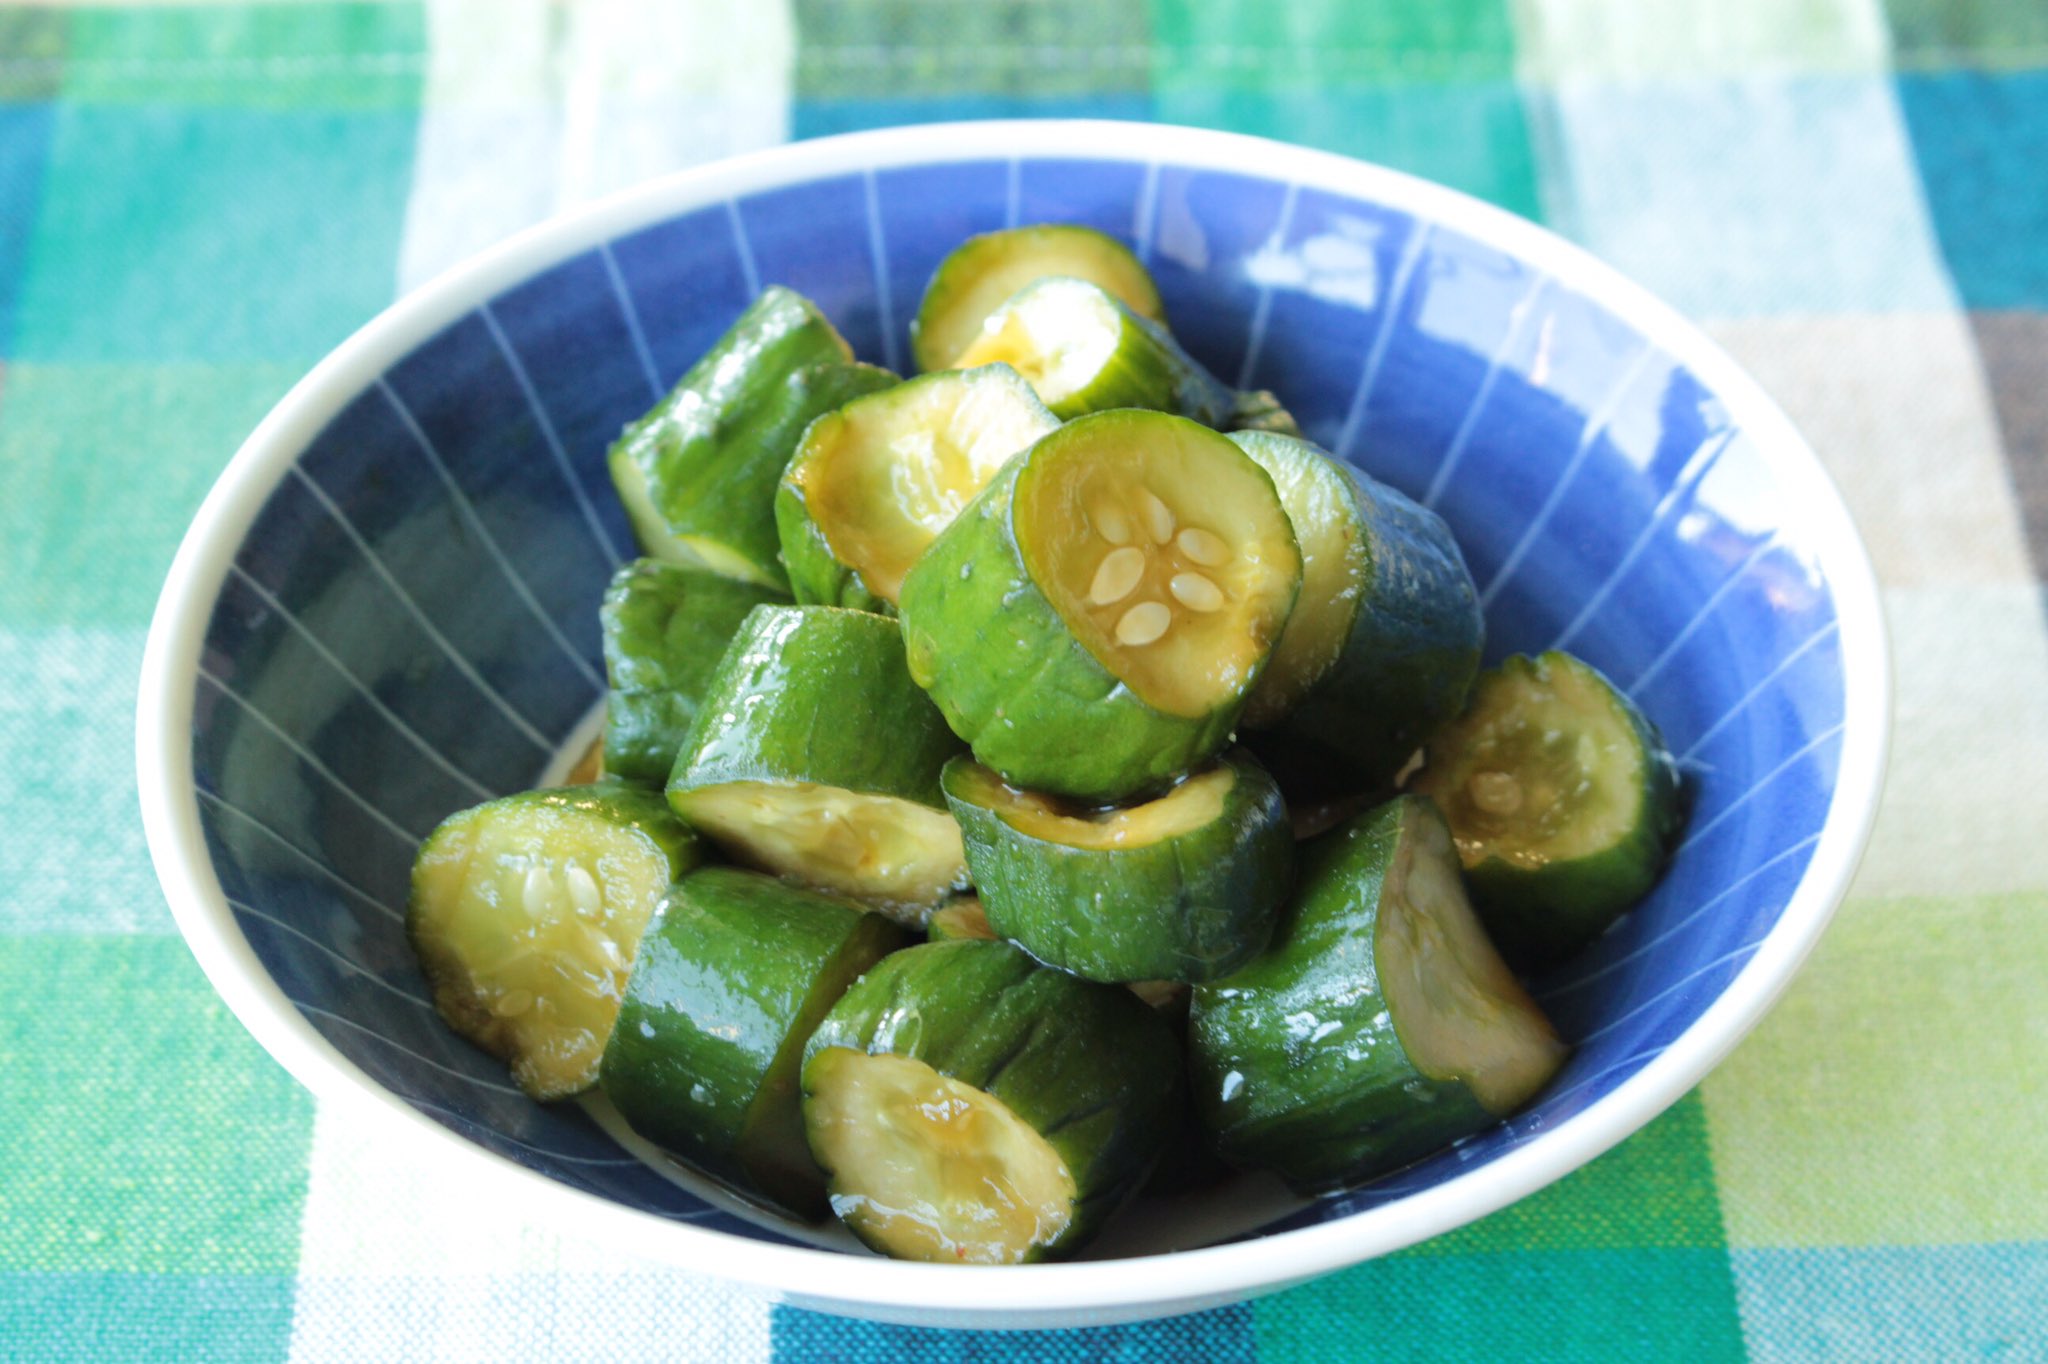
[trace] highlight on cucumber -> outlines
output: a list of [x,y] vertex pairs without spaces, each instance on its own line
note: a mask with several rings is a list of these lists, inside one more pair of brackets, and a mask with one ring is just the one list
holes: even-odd
[[1072,1256],[1127,1205],[1206,1189],[1233,1171],[1268,1171],[1308,1196],[1373,1180],[1498,1122],[1538,1097],[1570,1053],[1526,983],[1569,959],[1652,892],[1685,827],[1685,786],[1652,721],[1588,662],[1555,651],[1479,671],[1484,625],[1459,543],[1442,519],[1305,439],[1278,396],[1224,386],[1176,343],[1158,289],[1132,246],[1091,228],[1047,223],[972,237],[938,265],[911,329],[914,378],[865,364],[813,302],[773,284],[610,451],[610,471],[640,550],[595,602],[608,684],[604,729],[571,787],[520,792],[449,814],[417,852],[406,923],[440,1015],[540,1102],[601,1101],[656,1150],[766,1216],[842,1224],[877,1253],[938,1263],[1004,1265]]

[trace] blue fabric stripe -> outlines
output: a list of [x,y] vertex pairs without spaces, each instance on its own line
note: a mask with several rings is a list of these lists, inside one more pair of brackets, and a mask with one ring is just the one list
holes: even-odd
[[2048,193],[2041,174],[2048,161],[2048,72],[2030,71],[1995,75],[1979,72],[1898,76],[1899,96],[1942,251],[1966,307],[1973,309],[2048,308]]
[[915,1328],[852,1320],[786,1307],[774,1309],[771,1331],[774,1358],[779,1361],[846,1361],[850,1364],[975,1364],[985,1361],[1017,1359],[1042,1364],[1249,1364],[1258,1358],[1249,1304],[1236,1305],[1161,1321],[1124,1326],[1055,1331],[991,1332]]
[[2048,1242],[1953,1246],[1735,1250],[1732,1259],[1752,1358],[1762,1361],[1944,1359],[2048,1360],[2048,1320],[2039,1309],[2048,1299]]
[[12,353],[22,278],[28,255],[28,244],[41,196],[54,123],[51,105],[0,106],[0,356]]

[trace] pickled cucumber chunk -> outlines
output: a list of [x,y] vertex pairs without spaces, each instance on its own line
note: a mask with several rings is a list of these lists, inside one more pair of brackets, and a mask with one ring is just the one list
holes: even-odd
[[895,384],[896,376],[873,366],[854,364],[850,347],[809,300],[781,286],[770,286],[650,413],[625,431],[608,453],[609,470],[644,554],[787,591],[773,509],[776,485],[802,433],[812,420],[860,395]]
[[930,375],[855,400],[813,422],[806,431],[775,495],[783,556],[797,600],[869,610],[892,611],[904,575],[933,539],[1009,459],[1059,424],[1017,373],[1004,364]]
[[1651,722],[1595,668],[1565,653],[1552,652],[1533,657],[1515,655],[1481,677],[1465,713],[1429,740],[1425,765],[1410,784],[1436,801],[1450,823],[1475,906],[1503,956],[1521,972],[1539,972],[1573,955],[1654,886],[1684,823],[1683,791],[1676,766]]
[[1009,464],[932,544],[906,577],[898,606],[911,672],[980,761],[1019,788],[1079,799],[1113,801],[1165,784],[1221,749],[1292,608],[1300,577],[1300,554],[1270,478],[1229,440],[1193,422],[1158,412],[1114,411],[1069,421]]
[[802,1049],[821,1018],[860,974],[905,941],[901,929],[850,901],[812,893],[765,876],[733,868],[703,868],[683,878],[668,891],[645,935],[599,1075],[605,1094],[634,1131],[746,1193],[757,1194],[803,1217],[822,1218],[827,1212],[822,1174],[810,1156],[802,1128],[797,1082]]
[[1229,973],[1262,951],[1291,882],[1295,844],[1278,787],[1247,753],[1231,752],[1154,799],[1120,806],[1081,808],[1012,787],[971,758],[957,758],[946,767],[942,785],[964,836],[968,865],[991,928],[1048,963],[1101,982],[1198,981]]
[[971,237],[949,253],[932,275],[910,330],[917,367],[929,371],[961,367],[958,359],[978,334],[987,316],[1020,290],[1046,277],[1069,277],[1096,284],[1140,316],[1162,324],[1165,319],[1157,288],[1143,265],[1125,245],[1097,230],[1077,225],[1045,224],[1007,229]]
[[1484,628],[1475,587],[1450,529],[1432,512],[1305,442],[1266,432],[1236,432],[1230,437],[1272,476],[1300,546],[1304,564],[1302,592],[1243,714],[1248,741],[1273,768],[1295,803],[1320,802],[1392,784],[1395,774],[1429,734],[1460,711],[1478,668]]
[[961,368],[1003,363],[1016,369],[1057,416],[1064,419],[1123,406],[1172,411],[1215,427],[1223,426],[1234,409],[1236,396],[1193,361],[1162,328],[1143,319],[1100,287],[1079,279],[1051,278],[1032,283],[994,310],[954,363]]
[[594,1084],[644,928],[669,884],[700,860],[697,841],[657,793],[613,781],[590,786],[520,793],[454,814],[425,841],[414,864],[407,916],[408,932],[443,1017],[455,1031],[509,1064],[516,1083],[537,1100],[566,1098]]
[[653,784],[666,781],[719,658],[743,619],[754,606],[786,599],[774,589],[652,559],[639,559],[622,566],[613,577],[600,608],[600,626],[608,683],[604,735],[605,765],[615,775]]
[[1235,1164],[1272,1170],[1303,1191],[1316,1191],[1370,1179],[1428,1154],[1524,1106],[1560,1067],[1567,1051],[1490,943],[1465,898],[1450,832],[1432,804],[1413,796],[1396,799],[1350,821],[1310,846],[1297,894],[1268,953],[1234,975],[1193,988],[1188,1040],[1194,1098],[1224,1157]]
[[720,663],[668,783],[667,795],[676,812],[737,862],[825,891],[856,896],[914,928],[967,881],[960,832],[944,803],[938,774],[961,745],[908,674],[900,635],[893,621],[870,613],[823,606],[763,606],[748,615]]
[[1077,1251],[1145,1176],[1169,1131],[1181,1082],[1178,1047],[1164,1022],[1125,990],[1090,983],[1041,965],[1006,942],[959,940],[915,946],[884,959],[851,988],[820,1025],[805,1050],[803,1115],[812,1153],[828,1174],[832,1209],[858,1237],[885,1255],[941,1263],[1010,1264],[1061,1256]]

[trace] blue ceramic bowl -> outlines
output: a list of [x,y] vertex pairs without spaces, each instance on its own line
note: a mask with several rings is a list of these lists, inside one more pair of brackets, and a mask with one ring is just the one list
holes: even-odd
[[[181,926],[222,994],[262,1041],[316,1092],[363,1097],[425,1141],[455,1141],[502,1175],[503,1193],[602,1241],[760,1285],[805,1305],[911,1321],[1015,1325],[1112,1321],[1208,1306],[1310,1277],[1478,1217],[1576,1167],[1642,1124],[1696,1082],[1766,1008],[1820,932],[1862,848],[1881,778],[1888,672],[1872,574],[1837,495],[1784,417],[1727,358],[1664,306],[1542,230],[1451,192],[1349,160],[1229,135],[1138,125],[1017,122],[910,129],[805,143],[657,182],[528,232],[394,306],[327,359],[277,407],[230,464],[183,545],[150,635],[140,719],[140,768],[150,846]],[[1489,656],[1566,646],[1605,670],[1661,727],[1697,790],[1685,843],[1653,896],[1538,991],[1576,1053],[1526,1113],[1377,1184],[1309,1204],[1251,1178],[1200,1199],[1138,1207],[1083,1265],[982,1269],[895,1264],[858,1253],[844,1237],[771,1220],[648,1160],[602,1111],[530,1103],[436,1018],[401,925],[416,843],[449,811],[541,781],[591,729],[602,680],[595,607],[612,567],[633,548],[602,459],[619,428],[651,405],[767,282],[788,283],[817,301],[866,359],[904,368],[907,324],[933,265],[969,233],[1042,220],[1086,222],[1131,242],[1154,271],[1178,337],[1222,378],[1278,391],[1315,440],[1440,511],[1455,529],[1484,597]]]

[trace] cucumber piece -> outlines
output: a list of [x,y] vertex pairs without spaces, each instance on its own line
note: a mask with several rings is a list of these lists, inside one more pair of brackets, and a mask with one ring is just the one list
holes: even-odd
[[1021,373],[1056,416],[1065,419],[1114,408],[1133,407],[1173,412],[1218,430],[1261,429],[1299,436],[1298,425],[1273,394],[1264,390],[1239,392],[1220,382],[1186,352],[1163,326],[1138,314],[1103,289],[1083,279],[1047,277],[1021,290],[989,315],[980,333],[957,357],[958,368],[1006,362]]
[[1083,279],[1099,286],[1140,315],[1163,325],[1165,317],[1158,291],[1147,270],[1126,246],[1097,230],[1077,225],[1043,224],[1002,230],[971,237],[949,253],[934,272],[910,328],[914,360],[923,371],[957,368],[956,360],[978,334],[986,317],[1017,292],[1040,279],[1057,276]]
[[894,1257],[949,1263],[1016,1263],[1066,1255],[1079,1248],[1143,1178],[1162,1146],[1181,1081],[1179,1052],[1167,1025],[1126,991],[1089,983],[1041,965],[1006,943],[965,940],[918,945],[884,959],[852,987],[818,1027],[806,1049],[803,1073],[804,1117],[812,1153],[827,1173],[833,1210],[868,1245]]
[[1101,288],[1080,279],[1048,278],[1028,286],[990,313],[980,333],[956,357],[960,369],[1003,362],[1018,370],[1055,415],[1064,419],[1113,408],[1135,407],[1177,412],[1216,427],[1231,409],[1234,395],[1207,375],[1162,329],[1145,321]]
[[948,764],[942,777],[945,794],[963,833],[969,869],[992,929],[1046,962],[1091,980],[1115,983],[1149,980],[1199,981],[1225,975],[1261,952],[1291,883],[1294,841],[1279,788],[1249,756],[1237,750],[1157,797],[1135,805],[1082,809],[1008,786],[992,771],[964,755]]
[[700,861],[699,843],[656,793],[620,782],[518,793],[450,815],[425,840],[412,868],[406,927],[440,1013],[454,1031],[505,1061],[522,1090],[538,1100],[564,1099],[594,1083],[644,927],[669,884]]
[[1194,987],[1189,1022],[1190,1066],[1197,1106],[1231,1163],[1271,1169],[1300,1190],[1313,1191],[1364,1180],[1409,1163],[1520,1108],[1553,1076],[1567,1050],[1494,950],[1465,899],[1450,833],[1434,806],[1419,797],[1401,797],[1360,816],[1311,846],[1302,868],[1298,893],[1268,953],[1230,978]]
[[1230,437],[1272,476],[1302,551],[1302,592],[1242,717],[1255,751],[1271,764],[1292,797],[1324,800],[1391,783],[1395,773],[1435,727],[1459,713],[1478,668],[1484,628],[1474,585],[1454,538],[1440,517],[1391,488],[1372,481],[1309,443],[1266,432],[1244,432]]
[[914,928],[966,880],[961,836],[939,790],[939,771],[961,746],[909,676],[895,623],[879,615],[822,606],[762,606],[748,615],[715,672],[667,786],[668,799],[681,816],[739,862],[826,891],[856,896]]
[[606,762],[614,775],[651,783],[665,783],[711,675],[740,622],[754,606],[785,599],[774,589],[652,559],[637,559],[621,567],[613,576],[600,608],[601,637],[609,686],[604,735]]
[[671,887],[645,934],[598,1077],[605,1094],[634,1131],[746,1193],[757,1194],[800,1216],[818,1220],[827,1214],[823,1176],[809,1154],[802,1125],[798,1079],[802,1051],[816,1025],[856,978],[905,941],[899,927],[849,901],[808,892],[771,878],[732,868],[704,868]]
[[904,575],[933,539],[1008,459],[1059,425],[1021,377],[1005,364],[932,374],[853,401],[811,423],[777,488],[775,508],[783,556],[797,600],[869,610],[892,610]]
[[[927,926],[928,941],[938,942],[962,939],[995,941],[1001,938],[990,925],[981,901],[977,897],[970,895],[956,898],[934,912]],[[1125,987],[1140,1001],[1170,1017],[1184,1020],[1188,986],[1180,981],[1159,979],[1129,981]]]
[[897,377],[877,367],[853,364],[851,348],[807,299],[781,286],[770,286],[653,410],[626,430],[608,453],[609,470],[644,554],[787,591],[773,508],[776,484],[810,421],[858,396],[892,385]]
[[979,760],[1019,788],[1106,802],[1162,785],[1222,748],[1295,599],[1301,567],[1293,536],[1269,477],[1230,441],[1190,421],[1157,412],[1115,411],[1077,419],[1048,435],[1002,470],[906,575],[898,608],[911,670]]
[[1504,958],[1524,974],[1545,970],[1577,952],[1637,902],[1656,881],[1685,821],[1683,789],[1678,770],[1655,728],[1636,706],[1591,665],[1555,650],[1533,658],[1517,655],[1481,676],[1465,713],[1428,740],[1426,763],[1410,787],[1436,801],[1450,823],[1476,909]]
[[1241,390],[1236,395],[1226,429],[1230,431],[1261,431],[1301,440],[1303,433],[1293,414],[1283,405],[1275,394],[1268,390]]
[[937,942],[965,939],[994,941],[998,936],[989,924],[985,911],[978,897],[967,894],[950,901],[933,913],[927,924],[928,941]]

